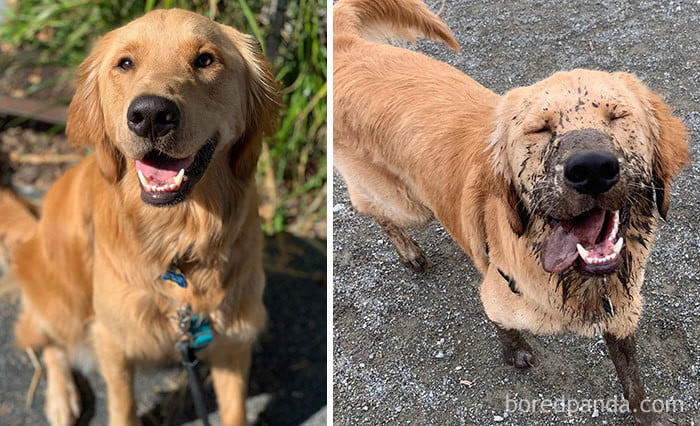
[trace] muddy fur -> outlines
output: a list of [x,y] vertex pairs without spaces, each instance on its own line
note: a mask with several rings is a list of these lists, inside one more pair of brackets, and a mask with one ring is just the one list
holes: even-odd
[[[361,213],[375,217],[386,231],[388,222],[399,228],[422,226],[435,216],[469,256],[483,277],[480,296],[487,315],[497,326],[507,361],[520,367],[530,366],[524,359],[532,354],[518,331],[528,331],[537,334],[567,332],[588,336],[605,333],[612,343],[633,337],[642,308],[641,288],[646,264],[657,224],[656,209],[664,219],[668,210],[671,179],[688,163],[687,130],[662,99],[631,74],[583,70],[560,72],[528,87],[515,88],[500,97],[453,67],[420,54],[363,38],[362,22],[384,21],[386,28],[406,27],[393,34],[416,33],[452,45],[448,29],[418,0],[384,1],[379,8],[371,0],[341,0],[334,8],[335,35],[334,84],[334,162],[346,183],[353,206]],[[578,269],[579,258],[560,272],[546,272],[542,260],[543,245],[559,221],[568,221],[594,210],[619,211],[623,245],[616,270],[593,276]],[[568,159],[581,150],[602,150],[613,154],[619,164],[619,179],[610,189],[596,194],[580,193],[565,181],[563,169]],[[622,384],[639,379],[636,361],[624,368]],[[611,351],[615,356],[632,351],[627,343],[627,350]],[[415,16],[423,16],[422,25],[414,25]],[[633,403],[644,396],[633,392]],[[402,257],[403,242],[396,247]]]

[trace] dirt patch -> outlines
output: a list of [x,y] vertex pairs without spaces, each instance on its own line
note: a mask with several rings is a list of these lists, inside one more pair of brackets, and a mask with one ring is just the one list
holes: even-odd
[[[412,233],[433,264],[424,275],[416,275],[400,265],[393,247],[376,223],[352,210],[342,178],[334,176],[334,420],[343,425],[391,423],[444,425],[449,424],[634,424],[630,416],[582,406],[585,400],[621,400],[622,392],[602,338],[584,339],[568,335],[528,338],[539,359],[539,365],[530,371],[517,371],[503,364],[494,329],[483,312],[477,291],[481,280],[471,263],[438,223]],[[529,85],[558,71],[577,67],[634,73],[666,98],[696,136],[700,130],[700,113],[695,111],[700,101],[700,49],[693,29],[700,25],[700,5],[694,1],[625,3],[606,1],[592,3],[541,1],[466,2],[446,0],[441,16],[456,34],[464,53],[456,55],[444,47],[421,41],[416,49],[449,63],[498,93],[520,85]],[[638,331],[638,350],[643,379],[650,397],[677,404],[673,417],[681,424],[700,424],[700,293],[700,215],[696,209],[700,199],[700,150],[693,136],[691,152],[693,162],[675,182],[669,220],[660,229],[647,270],[644,288],[645,305]],[[554,406],[551,410],[512,411],[515,401],[553,400]],[[582,411],[570,411],[562,403],[577,400]],[[427,1],[433,11],[441,9],[442,1]]]

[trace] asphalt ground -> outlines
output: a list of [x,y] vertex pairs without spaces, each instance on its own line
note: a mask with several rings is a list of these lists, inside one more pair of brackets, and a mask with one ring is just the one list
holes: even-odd
[[[478,295],[480,278],[472,264],[438,223],[411,232],[433,264],[424,275],[417,275],[400,265],[391,243],[373,220],[353,211],[342,178],[334,176],[333,216],[334,264],[333,362],[334,422],[341,425],[390,424],[437,425],[470,424],[538,424],[633,425],[631,415],[595,404],[594,400],[621,403],[622,391],[602,337],[586,339],[568,335],[526,337],[541,362],[529,371],[516,371],[502,362],[495,331],[484,315]],[[662,94],[690,129],[692,164],[674,181],[669,219],[660,228],[647,269],[644,287],[644,309],[637,333],[638,358],[648,396],[661,402],[679,424],[700,425],[700,212],[700,172],[698,140],[700,133],[700,1],[614,1],[578,2],[540,1],[427,1],[428,5],[449,25],[463,49],[460,55],[432,42],[420,41],[415,49],[454,66],[499,94],[517,86],[529,85],[558,71],[583,68],[634,73],[655,91]]]

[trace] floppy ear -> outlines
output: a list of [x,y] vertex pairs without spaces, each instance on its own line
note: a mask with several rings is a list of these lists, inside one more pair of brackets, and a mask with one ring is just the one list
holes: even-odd
[[506,219],[513,233],[519,236],[524,234],[529,224],[529,215],[519,196],[513,183],[505,180],[500,177],[496,177],[496,182],[492,187],[499,198],[504,208]]
[[116,183],[124,173],[124,157],[109,140],[105,130],[104,119],[99,96],[98,77],[98,72],[103,50],[109,36],[105,36],[96,46],[89,57],[83,61],[79,67],[78,86],[68,109],[68,115],[66,131],[69,140],[76,145],[94,145],[96,162],[101,173],[110,183]]
[[220,26],[243,59],[247,70],[246,121],[244,133],[231,149],[231,165],[234,176],[239,179],[244,180],[251,178],[256,169],[258,159],[261,149],[263,136],[274,134],[277,126],[278,111],[280,106],[279,91],[271,71],[271,67],[259,48],[256,39],[252,36],[241,33],[233,28],[220,24]]
[[674,116],[671,107],[665,103],[662,97],[649,89],[638,79],[631,74],[623,73],[617,73],[638,96],[647,114],[655,118],[652,124],[651,133],[654,139],[653,164],[653,182],[657,207],[661,217],[665,220],[670,204],[670,185],[672,180],[689,162],[689,156],[687,138],[688,132],[681,119]]
[[512,90],[501,97],[493,109],[492,126],[488,150],[492,164],[494,182],[492,186],[495,193],[499,195],[506,211],[506,218],[513,232],[520,237],[525,231],[529,223],[529,215],[518,194],[514,184],[510,170],[507,150],[512,148],[509,141],[511,131],[511,127],[516,120],[517,109],[521,95],[522,88]]

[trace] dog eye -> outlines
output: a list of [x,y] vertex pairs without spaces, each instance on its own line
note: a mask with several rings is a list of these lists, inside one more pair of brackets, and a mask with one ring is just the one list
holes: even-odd
[[132,69],[134,65],[132,60],[129,58],[121,58],[117,66],[119,68],[124,71],[127,71]]
[[537,134],[546,133],[550,133],[552,130],[549,123],[548,122],[544,122],[541,126],[534,128],[530,131],[526,133]]
[[196,68],[205,68],[212,64],[214,62],[214,58],[212,54],[208,53],[201,53],[195,60],[194,64]]
[[608,117],[609,121],[612,121],[626,117],[630,114],[628,110],[627,111],[624,107],[620,107],[619,105],[612,104],[608,112]]

